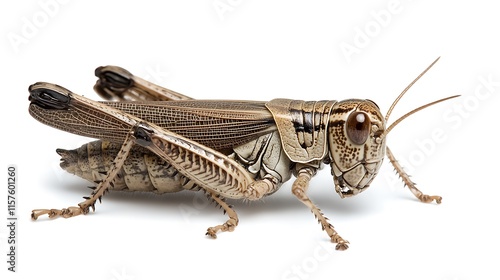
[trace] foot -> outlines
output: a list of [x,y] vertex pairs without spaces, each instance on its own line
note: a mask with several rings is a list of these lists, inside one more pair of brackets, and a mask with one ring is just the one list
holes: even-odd
[[68,218],[76,216],[83,214],[87,214],[89,211],[88,206],[85,210],[85,208],[77,207],[67,207],[69,208],[64,208],[60,210],[58,209],[37,209],[33,210],[31,216],[32,220],[36,220],[41,216],[46,214],[51,218],[61,217]]
[[440,204],[442,201],[442,197],[440,196],[432,196],[424,194],[419,195],[421,196],[417,196],[419,200],[425,203],[430,203],[434,201],[436,201],[437,204]]
[[338,235],[335,235],[331,237],[331,241],[334,243],[337,243],[336,248],[334,249],[342,251],[347,249],[349,248],[348,243],[349,245],[349,242]]
[[221,231],[222,232],[230,231],[229,232],[235,231],[234,230],[237,225],[237,221],[233,219],[230,219],[222,225],[220,225],[213,227],[208,228],[207,231],[206,235],[207,235],[215,239],[216,237],[217,239],[217,232]]

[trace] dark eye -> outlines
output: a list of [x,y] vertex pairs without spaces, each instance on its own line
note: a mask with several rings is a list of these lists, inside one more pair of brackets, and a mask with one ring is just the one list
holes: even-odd
[[349,115],[347,122],[346,130],[348,138],[355,144],[360,145],[365,143],[370,133],[370,129],[371,125],[370,120],[366,114],[362,112],[354,112]]

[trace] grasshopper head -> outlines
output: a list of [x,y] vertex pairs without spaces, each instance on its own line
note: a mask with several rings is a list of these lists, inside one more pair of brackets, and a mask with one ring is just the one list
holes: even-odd
[[334,180],[337,193],[343,198],[355,195],[365,190],[375,177],[382,163],[385,153],[385,137],[382,136],[385,129],[385,120],[378,107],[375,103],[369,100],[355,100],[351,99],[343,101],[337,103],[332,109],[329,122],[329,146],[331,166],[331,170]]
[[386,124],[393,109],[398,102],[414,83],[420,79],[439,59],[434,60],[424,71],[407,86],[393,102],[385,116],[381,114],[379,107],[371,100],[347,100],[336,103],[332,109],[329,121],[329,147],[331,167],[337,191],[341,197],[348,197],[359,193],[366,189],[375,177],[382,163],[386,150],[386,137],[392,129],[409,116],[430,106],[460,96],[455,95],[428,103],[410,111],[395,121],[386,128]]

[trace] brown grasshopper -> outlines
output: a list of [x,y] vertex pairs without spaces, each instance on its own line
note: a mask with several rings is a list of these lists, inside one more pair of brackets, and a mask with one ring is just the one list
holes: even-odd
[[456,96],[441,99],[412,110],[386,128],[386,123],[395,105],[411,86],[437,62],[438,58],[417,77],[395,100],[384,117],[375,103],[370,100],[351,99],[342,101],[304,101],[284,99],[275,99],[268,102],[216,100],[196,100],[144,80],[119,67],[109,66],[97,68],[95,74],[99,79],[94,88],[108,102],[97,102],[76,94],[58,85],[40,82],[29,86],[30,114],[40,122],[68,132],[99,139],[74,150],[56,149],[61,156],[61,167],[69,172],[96,183],[90,196],[76,206],[60,209],[37,209],[32,211],[32,220],[47,213],[50,218],[61,216],[66,218],[88,213],[108,190],[139,191],[166,193],[184,190],[202,190],[227,213],[229,219],[223,224],[208,228],[207,235],[215,238],[218,231],[233,231],[240,220],[233,208],[225,202],[224,198],[258,200],[277,191],[293,174],[296,178],[292,186],[292,193],[311,210],[338,250],[347,249],[349,242],[341,237],[320,210],[307,195],[309,181],[323,165],[330,164],[337,194],[343,198],[355,195],[367,189],[377,173],[386,154],[405,184],[420,201],[427,203],[434,201],[441,203],[441,197],[423,194],[409,178],[386,145],[386,136],[403,119],[420,110]]

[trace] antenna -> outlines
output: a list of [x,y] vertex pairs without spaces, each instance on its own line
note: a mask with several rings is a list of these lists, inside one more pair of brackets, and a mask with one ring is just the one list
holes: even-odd
[[390,115],[395,106],[408,90],[425,74],[440,58],[439,56],[438,58],[433,61],[427,68],[410,83],[399,95],[392,104],[389,109],[385,116],[385,121],[387,122]]
[[421,110],[438,103],[454,98],[461,96],[459,95],[456,95],[448,97],[429,103],[412,110],[401,117],[391,124],[383,133],[380,137],[382,139],[398,124],[403,120],[409,116]]

